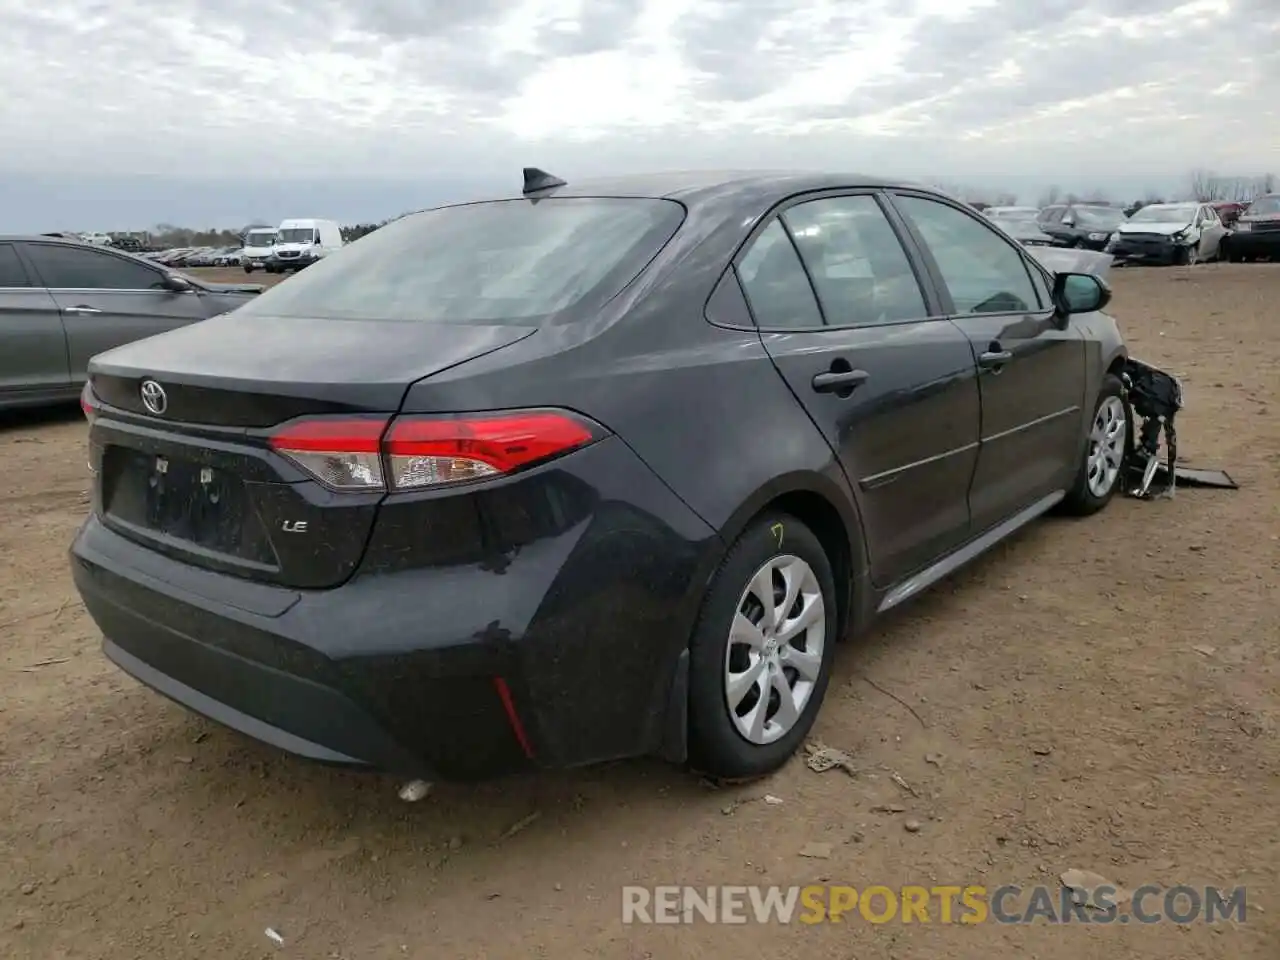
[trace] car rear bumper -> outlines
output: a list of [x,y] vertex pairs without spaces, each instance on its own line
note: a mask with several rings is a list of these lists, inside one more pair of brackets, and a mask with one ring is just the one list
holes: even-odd
[[70,548],[74,580],[86,607],[104,635],[104,652],[120,668],[169,698],[241,733],[310,759],[438,780],[476,780],[536,767],[563,767],[647,753],[667,753],[673,712],[683,722],[681,658],[707,572],[722,550],[717,537],[620,442],[610,439],[573,455],[576,478],[598,494],[593,511],[558,534],[527,545],[491,564],[398,570],[387,564],[330,591],[298,591],[256,583],[177,562],[120,536],[91,515]]
[[1232,232],[1227,240],[1228,246],[1232,253],[1247,256],[1265,256],[1273,258],[1280,257],[1280,230],[1270,231],[1249,230],[1242,232],[1238,231]]

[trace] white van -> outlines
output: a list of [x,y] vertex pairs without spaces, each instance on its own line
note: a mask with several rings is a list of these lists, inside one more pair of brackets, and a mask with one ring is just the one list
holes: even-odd
[[268,227],[263,228],[254,228],[247,231],[244,237],[240,261],[245,273],[252,273],[255,268],[265,268],[273,251],[276,235],[276,229]]
[[281,272],[291,269],[300,269],[340,249],[344,245],[338,224],[332,220],[309,219],[288,219],[282,221],[276,232],[274,252],[266,265],[267,272]]

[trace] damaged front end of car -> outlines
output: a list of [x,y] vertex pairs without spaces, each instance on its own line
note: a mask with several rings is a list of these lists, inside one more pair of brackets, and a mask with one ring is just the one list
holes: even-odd
[[[1127,357],[1120,374],[1135,436],[1125,464],[1125,493],[1138,499],[1174,498],[1177,485],[1238,489],[1238,485],[1225,471],[1178,466],[1176,416],[1185,404],[1182,383],[1177,377],[1147,362]],[[1039,247],[1027,250],[1044,268],[1054,274],[1071,273],[1092,274],[1105,282],[1116,259],[1112,254],[1084,249]],[[1160,449],[1163,441],[1164,457]]]

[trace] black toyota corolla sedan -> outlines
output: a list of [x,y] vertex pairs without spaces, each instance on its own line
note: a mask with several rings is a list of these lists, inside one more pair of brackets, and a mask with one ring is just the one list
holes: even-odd
[[118,667],[188,708],[298,755],[429,779],[468,779],[652,753],[721,777],[753,777],[778,767],[798,748],[823,700],[836,643],[1054,507],[1085,515],[1104,507],[1116,490],[1131,431],[1117,371],[1125,354],[1101,276],[1050,271],[982,214],[929,189],[853,176],[761,173],[660,175],[573,184],[527,169],[523,194],[415,213],[381,229],[227,315],[106,352],[93,359],[83,401],[89,421],[94,508],[70,550],[75,582]]

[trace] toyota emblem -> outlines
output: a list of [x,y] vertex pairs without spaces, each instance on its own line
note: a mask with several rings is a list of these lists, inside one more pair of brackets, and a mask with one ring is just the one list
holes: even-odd
[[157,416],[164,414],[167,408],[167,394],[161,385],[155,381],[148,379],[141,383],[140,392],[143,403],[147,410]]

